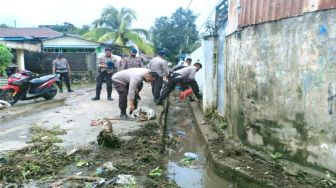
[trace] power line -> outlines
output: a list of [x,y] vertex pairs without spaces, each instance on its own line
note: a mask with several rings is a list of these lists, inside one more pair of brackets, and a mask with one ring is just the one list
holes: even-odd
[[205,26],[207,22],[210,18],[214,12],[217,8],[217,6],[218,6],[221,1],[222,3],[222,0],[219,0],[216,5],[214,9],[212,11],[208,17],[204,22],[200,28],[199,28],[198,32],[200,32],[201,29]]
[[186,8],[184,9],[188,9],[193,1],[194,0],[190,0],[190,1]]
[[199,28],[198,32],[200,32],[201,29],[205,26],[207,22],[210,18],[216,9],[216,6],[212,11],[208,17],[204,22],[200,28]]

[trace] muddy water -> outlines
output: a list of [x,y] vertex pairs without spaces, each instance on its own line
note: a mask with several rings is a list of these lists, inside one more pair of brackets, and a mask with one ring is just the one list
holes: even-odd
[[[175,181],[181,188],[212,188],[235,187],[234,184],[216,175],[209,166],[207,160],[208,151],[207,150],[206,145],[197,127],[189,105],[187,102],[181,102],[176,98],[172,98],[170,104],[167,120],[167,127],[169,136],[173,142],[169,144],[167,149],[169,153],[168,171],[169,177]],[[186,157],[183,155],[187,152],[191,152],[198,155],[198,159],[194,165],[188,167],[179,162]]]

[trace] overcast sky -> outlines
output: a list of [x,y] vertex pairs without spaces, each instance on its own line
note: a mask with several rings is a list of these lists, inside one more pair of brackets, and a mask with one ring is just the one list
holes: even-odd
[[[65,22],[71,23],[80,28],[84,24],[90,24],[100,16],[102,9],[108,5],[111,5],[120,8],[124,6],[135,10],[137,14],[137,19],[133,24],[133,28],[140,28],[149,29],[154,23],[155,18],[162,16],[169,16],[179,7],[186,8],[191,0],[112,0],[94,0],[90,1],[80,0],[11,0],[2,0],[0,8],[0,24],[3,23],[14,27],[14,20],[16,20],[17,27],[37,27],[38,25],[51,24],[62,24]],[[198,28],[201,27],[216,5],[218,4],[219,0],[193,0],[189,7],[194,13],[199,14],[196,24],[197,24]]]

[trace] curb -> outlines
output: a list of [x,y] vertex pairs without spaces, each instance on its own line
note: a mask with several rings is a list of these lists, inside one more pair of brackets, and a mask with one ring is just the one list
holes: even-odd
[[[244,171],[241,170],[227,163],[223,160],[221,160],[217,157],[215,153],[210,151],[208,159],[209,159],[210,165],[214,172],[221,176],[230,180],[236,181],[238,183],[240,182],[249,183],[250,187],[275,187],[277,186],[267,185],[265,186],[266,182],[260,181],[253,176]],[[194,117],[207,146],[209,147],[211,143],[211,140],[216,139],[220,136],[207,125],[202,112],[196,102],[190,102],[190,104]]]
[[[234,181],[239,185],[241,184],[246,186],[246,183],[248,183],[249,187],[277,187],[279,186],[269,181],[262,180],[250,173],[230,164],[236,161],[234,158],[226,157],[224,161],[223,158],[219,158],[218,154],[210,150],[208,160],[209,158],[210,165],[214,172],[219,175],[230,180]],[[190,104],[194,117],[202,135],[209,149],[211,146],[211,141],[220,137],[215,131],[213,131],[209,125],[207,125],[202,112],[199,106],[196,102],[191,102]],[[306,173],[313,177],[322,178],[326,176],[320,171],[303,166],[299,164],[282,159],[278,162],[281,166],[290,168],[294,166],[301,171]],[[268,160],[266,156],[262,153],[258,152],[253,149],[248,147],[243,147],[247,150],[256,154],[260,159]]]

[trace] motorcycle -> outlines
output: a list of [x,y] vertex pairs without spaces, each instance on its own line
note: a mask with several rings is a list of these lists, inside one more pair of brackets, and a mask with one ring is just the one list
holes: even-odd
[[39,75],[29,71],[25,70],[18,73],[11,75],[8,79],[8,84],[2,87],[2,91],[0,94],[0,100],[8,101],[12,106],[19,100],[27,100],[39,98],[41,97],[47,100],[51,100],[55,97],[57,93],[57,89],[55,86],[55,84],[59,85],[59,74],[49,75],[39,77]]

